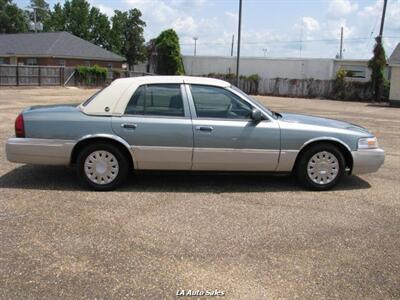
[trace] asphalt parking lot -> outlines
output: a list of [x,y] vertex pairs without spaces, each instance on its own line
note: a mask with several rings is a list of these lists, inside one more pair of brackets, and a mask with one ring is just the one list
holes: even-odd
[[129,183],[118,191],[105,193],[86,191],[78,184],[74,170],[67,168],[13,164],[6,161],[4,147],[7,138],[13,135],[14,118],[21,109],[30,105],[81,101],[95,91],[70,88],[0,89],[0,299],[90,298],[94,299],[175,298],[177,290],[223,290],[227,299],[326,298],[365,299],[400,299],[400,109],[365,103],[269,97],[258,97],[268,106],[277,111],[290,111],[346,120],[368,128],[376,135],[387,156],[384,166],[375,174],[348,177],[334,190],[327,192],[304,191],[289,177],[275,177],[260,175],[209,175],[173,173],[148,173],[131,176]]

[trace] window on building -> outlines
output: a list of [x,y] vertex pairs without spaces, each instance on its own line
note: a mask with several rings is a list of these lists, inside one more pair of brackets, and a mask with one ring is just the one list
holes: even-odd
[[27,58],[26,61],[26,65],[38,65],[38,63],[37,58]]
[[195,106],[197,116],[200,118],[216,118],[239,119],[251,119],[252,106],[238,96],[223,88],[217,87],[197,85],[191,85],[191,91]]
[[5,64],[5,59],[0,57],[0,64]]
[[59,65],[59,66],[64,67],[66,66],[66,61],[63,59],[62,59],[58,61]]
[[366,78],[366,66],[356,65],[343,65],[340,67],[346,71],[346,77],[355,78]]
[[108,64],[108,69],[111,70],[112,70],[113,66],[113,64],[111,63]]
[[91,62],[90,61],[86,61],[84,62],[85,66],[91,67],[89,66],[91,66]]
[[128,103],[125,114],[139,114],[143,115],[166,116],[184,116],[183,103],[179,84],[153,84],[155,85],[140,86],[135,92]]

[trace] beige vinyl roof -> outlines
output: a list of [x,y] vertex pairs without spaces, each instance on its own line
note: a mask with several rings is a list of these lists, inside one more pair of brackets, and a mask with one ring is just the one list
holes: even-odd
[[90,102],[85,107],[82,103],[80,107],[83,112],[90,115],[122,115],[129,100],[134,92],[139,86],[149,84],[168,84],[175,83],[180,84],[184,83],[191,84],[198,84],[222,87],[229,87],[231,84],[225,81],[217,79],[203,77],[181,76],[145,76],[141,77],[136,77],[117,79],[113,81],[110,85],[103,90]]

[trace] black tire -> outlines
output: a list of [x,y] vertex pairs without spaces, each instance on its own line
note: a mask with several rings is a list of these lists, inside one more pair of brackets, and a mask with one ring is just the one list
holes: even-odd
[[[95,143],[87,146],[82,149],[78,155],[77,160],[77,172],[80,182],[91,189],[99,191],[108,191],[113,190],[122,184],[126,180],[128,173],[130,169],[129,165],[129,161],[121,150],[117,147],[113,145],[104,143]],[[89,155],[96,151],[106,151],[112,154],[116,159],[118,163],[118,171],[116,176],[111,182],[107,183],[101,183],[101,184],[93,182],[85,173],[85,162]]]
[[[319,143],[311,146],[302,153],[296,165],[295,173],[298,180],[302,185],[308,189],[319,191],[323,191],[328,190],[334,187],[341,179],[345,173],[345,160],[343,155],[340,149],[334,145],[327,143]],[[318,153],[325,151],[331,153],[337,160],[339,169],[336,176],[332,181],[325,183],[317,183],[309,176],[307,168],[308,163],[313,156]]]

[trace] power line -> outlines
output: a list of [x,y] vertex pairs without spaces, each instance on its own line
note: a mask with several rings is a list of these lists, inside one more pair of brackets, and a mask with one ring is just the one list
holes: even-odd
[[[323,39],[301,40],[288,40],[284,41],[280,40],[276,41],[272,40],[267,40],[263,42],[243,42],[242,40],[241,44],[254,45],[264,45],[267,43],[271,44],[276,43],[297,43],[301,42],[303,43],[324,42],[332,42],[332,43],[336,42],[336,43],[340,41],[341,40],[337,38],[335,39]],[[208,41],[210,42],[202,42],[203,45],[230,45],[232,41],[216,42]],[[350,38],[346,39],[346,42],[350,41],[359,41],[368,40],[371,38],[369,37],[360,37],[358,38]],[[399,39],[400,37],[400,36],[384,36],[381,38],[386,39]],[[180,43],[180,45],[185,46],[191,46],[194,44],[186,43]]]

